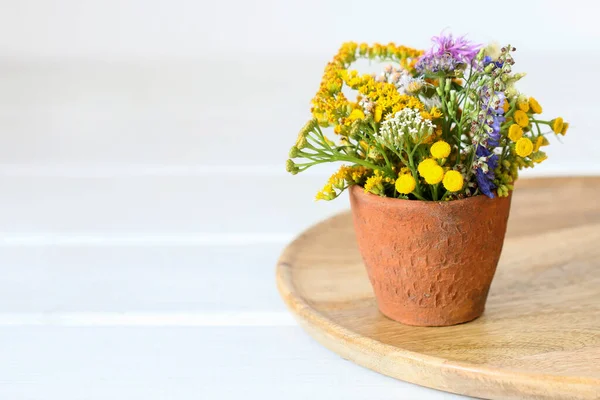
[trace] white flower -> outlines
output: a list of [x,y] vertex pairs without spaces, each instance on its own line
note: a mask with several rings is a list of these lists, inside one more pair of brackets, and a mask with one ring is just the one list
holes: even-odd
[[430,110],[434,107],[439,108],[441,108],[442,103],[441,100],[438,95],[435,95],[430,98],[428,98],[421,96],[419,99],[426,107],[429,111]]
[[429,120],[423,119],[418,109],[405,108],[396,113],[393,117],[386,120],[381,124],[380,132],[377,136],[384,145],[396,148],[401,149],[407,136],[411,138],[414,143],[422,141],[426,137],[432,134],[434,130],[434,124]]
[[422,77],[413,78],[409,73],[403,73],[400,77],[396,85],[399,93],[404,94],[414,94],[421,90],[425,84],[425,83]]

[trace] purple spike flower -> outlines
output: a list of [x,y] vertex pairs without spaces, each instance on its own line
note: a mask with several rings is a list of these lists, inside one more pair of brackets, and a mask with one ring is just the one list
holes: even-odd
[[495,197],[493,190],[497,188],[494,183],[495,175],[494,171],[498,165],[498,155],[493,153],[484,146],[478,145],[476,151],[477,158],[478,157],[486,159],[487,168],[487,172],[481,167],[476,168],[476,179],[478,186],[482,193],[491,198]]

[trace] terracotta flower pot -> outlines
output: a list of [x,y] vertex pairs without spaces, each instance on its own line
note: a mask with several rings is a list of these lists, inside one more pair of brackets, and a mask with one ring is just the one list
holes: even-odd
[[502,249],[510,208],[511,196],[491,199],[483,195],[449,202],[432,202],[386,198],[366,193],[360,186],[352,186],[350,190],[350,200],[359,249],[365,263],[380,311],[389,318],[409,325],[424,326],[448,326],[473,320],[483,313],[488,293]]

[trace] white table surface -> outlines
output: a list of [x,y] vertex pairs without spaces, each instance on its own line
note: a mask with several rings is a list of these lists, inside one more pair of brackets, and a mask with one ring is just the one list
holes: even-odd
[[[306,109],[322,67],[322,59],[293,64],[281,60],[298,79],[290,82],[284,75],[263,75],[264,66],[246,62],[241,69],[226,60],[178,63],[104,63],[80,61],[35,61],[7,59],[0,63],[0,261],[0,399],[90,399],[354,399],[431,399],[459,397],[391,379],[360,367],[321,347],[298,327],[276,294],[274,266],[281,250],[302,229],[348,206],[346,197],[331,203],[313,203],[313,197],[324,181],[330,168],[294,177],[284,174],[285,153],[307,116]],[[589,157],[600,150],[597,140],[578,150],[557,144],[538,174],[598,173],[598,165]],[[583,131],[595,124],[590,103],[571,110]],[[240,97],[222,89],[217,77],[238,73]]]

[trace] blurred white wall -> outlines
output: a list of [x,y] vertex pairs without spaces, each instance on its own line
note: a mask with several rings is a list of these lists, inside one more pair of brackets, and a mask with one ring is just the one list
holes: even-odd
[[[256,204],[239,210],[240,215],[254,214],[261,203],[280,203],[281,210],[267,210],[282,224],[262,227],[267,231],[295,230],[346,204],[343,200],[335,205],[311,204],[311,199],[331,167],[318,168],[303,177],[286,176],[283,164],[296,133],[309,116],[309,102],[318,86],[323,67],[344,40],[394,42],[422,48],[429,46],[430,37],[445,29],[483,43],[493,40],[517,46],[515,70],[529,72],[519,87],[539,99],[548,117],[562,116],[572,124],[568,136],[548,148],[549,160],[528,174],[539,175],[600,174],[600,142],[597,125],[600,59],[600,25],[596,20],[600,7],[592,1],[430,1],[424,2],[335,0],[242,1],[68,0],[3,0],[0,15],[0,174],[6,176],[57,177],[131,176],[192,177],[174,189],[167,183],[148,183],[142,191],[177,190],[187,199],[214,193],[231,193],[233,187],[250,191],[245,198],[255,197]],[[303,216],[289,216],[289,207],[303,208]],[[146,229],[147,223],[133,223],[121,229]],[[100,182],[84,181],[80,184],[97,188]],[[115,205],[126,194],[114,193]],[[236,230],[232,222],[227,231]]]

